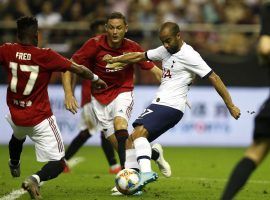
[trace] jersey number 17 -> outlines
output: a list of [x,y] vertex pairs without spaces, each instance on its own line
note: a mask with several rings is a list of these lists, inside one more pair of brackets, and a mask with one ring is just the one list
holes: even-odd
[[12,92],[17,93],[18,75],[18,65],[20,69],[20,70],[24,72],[30,72],[30,75],[27,83],[24,90],[23,95],[28,95],[32,92],[33,88],[38,76],[39,70],[39,66],[35,65],[21,65],[15,62],[10,62],[10,63],[9,67],[11,68],[12,78],[10,84],[10,88]]

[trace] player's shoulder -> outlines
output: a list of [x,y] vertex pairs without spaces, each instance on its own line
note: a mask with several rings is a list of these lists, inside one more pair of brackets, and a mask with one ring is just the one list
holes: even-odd
[[42,54],[54,53],[55,51],[50,48],[43,47],[39,47],[33,46],[32,47],[30,51],[34,53],[34,52],[37,53],[44,53]]
[[141,46],[141,45],[134,41],[130,39],[124,38],[122,49],[125,51],[129,51],[129,52],[133,51],[138,52],[143,52],[144,50]]
[[128,46],[141,47],[138,43],[133,40],[126,38],[124,38],[124,41]]
[[194,49],[194,48],[188,44],[187,43],[183,43],[183,44],[179,52],[180,55],[184,57],[191,58],[195,56],[197,56],[200,54],[195,50]]
[[150,49],[146,51],[148,56],[152,55],[153,56],[157,56],[160,58],[158,59],[163,59],[167,57],[170,57],[171,55],[163,45],[152,49]]
[[12,43],[8,42],[0,45],[2,48],[10,48],[15,46],[19,44],[15,43]]
[[97,45],[95,46],[102,45],[104,42],[105,44],[106,39],[105,41],[105,36],[104,34],[100,34],[102,35],[98,35],[90,38],[84,43],[87,45]]
[[162,45],[160,46],[159,46],[155,48],[148,50],[149,51],[155,51],[165,54],[169,54],[169,53],[166,48]]
[[187,63],[192,64],[200,63],[202,59],[199,53],[194,49],[193,48],[193,47],[188,44],[184,43],[177,55],[178,55],[179,58],[183,61]]
[[11,46],[16,44],[18,43],[12,43],[8,42],[6,43],[5,43],[1,46]]

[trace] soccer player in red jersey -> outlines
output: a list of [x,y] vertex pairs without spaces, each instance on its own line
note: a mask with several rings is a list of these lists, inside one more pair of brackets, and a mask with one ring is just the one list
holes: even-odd
[[[93,119],[93,123],[102,130],[104,130],[105,137],[112,143],[115,149],[117,149],[119,155],[121,166],[124,167],[125,157],[125,142],[128,137],[128,123],[133,106],[133,90],[134,86],[133,81],[134,74],[133,63],[126,67],[116,62],[117,68],[112,70],[110,66],[105,62],[102,59],[104,55],[109,54],[116,56],[121,55],[127,52],[139,51],[143,51],[139,44],[131,40],[125,38],[125,35],[128,30],[128,26],[125,17],[120,12],[114,12],[108,16],[107,21],[105,26],[106,30],[106,34],[99,35],[88,40],[72,57],[75,62],[89,67],[93,72],[99,76],[108,84],[108,88],[98,91],[92,90],[92,100],[91,102],[95,115]],[[77,108],[77,104],[74,99],[71,87],[71,82],[72,78],[68,72],[66,72],[63,77],[63,84],[65,88],[66,100],[66,108],[72,112],[76,112]],[[159,81],[161,78],[162,71],[151,62],[140,62],[138,64],[141,69],[150,70]]]
[[[80,124],[79,126],[80,130],[79,134],[73,139],[66,151],[65,155],[65,159],[68,160],[82,147],[85,142],[95,134],[99,132],[92,122],[92,117],[93,113],[90,102],[91,102],[91,80],[83,79],[81,83],[81,108],[82,108]],[[121,166],[117,162],[117,158],[116,160],[113,147],[111,144],[105,137],[101,130],[101,145],[104,152],[107,160],[109,164],[109,173],[113,174],[117,174],[121,170]],[[106,19],[98,19],[93,21],[90,25],[90,30],[93,37],[105,32],[105,27]],[[68,164],[63,171],[65,172],[69,172]],[[76,82],[76,75],[75,78],[74,83]],[[75,83],[74,86],[75,88]]]
[[0,63],[8,73],[7,104],[11,113],[5,116],[13,130],[13,134],[9,143],[9,150],[10,156],[9,165],[12,177],[20,177],[20,157],[27,134],[35,144],[36,154],[37,160],[41,162],[48,162],[41,169],[25,180],[22,184],[22,188],[28,191],[32,198],[37,199],[41,198],[39,190],[39,182],[46,181],[55,178],[61,173],[64,167],[64,147],[61,135],[54,116],[51,110],[47,89],[52,72],[57,71],[70,71],[90,80],[94,81],[96,87],[101,88],[106,88],[106,83],[84,66],[72,62],[50,49],[38,48],[38,25],[37,20],[33,17],[23,17],[17,20],[17,33],[18,43],[6,43],[0,46]]

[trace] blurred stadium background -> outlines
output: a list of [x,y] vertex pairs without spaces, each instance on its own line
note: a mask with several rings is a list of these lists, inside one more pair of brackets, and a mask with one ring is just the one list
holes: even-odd
[[[200,145],[247,146],[251,140],[254,116],[260,105],[268,94],[268,73],[266,69],[259,66],[256,54],[256,46],[259,33],[259,15],[261,0],[60,0],[56,1],[40,0],[0,0],[0,43],[16,41],[15,20],[22,15],[35,15],[39,21],[40,31],[39,47],[50,47],[69,58],[89,37],[89,23],[95,19],[105,18],[108,13],[119,11],[126,15],[130,27],[126,37],[134,40],[141,44],[145,50],[161,45],[158,36],[158,28],[163,21],[174,21],[180,24],[183,39],[197,50],[211,67],[219,74],[232,93],[232,97],[242,111],[242,118],[237,121],[231,119],[221,100],[210,87],[207,81],[199,80],[195,82],[189,95],[192,109],[187,111],[183,120],[176,128],[171,131],[176,138],[169,137],[160,139],[167,145]],[[66,144],[77,134],[77,126],[79,115],[74,116],[65,111],[63,103],[63,93],[60,85],[61,77],[60,73],[53,75],[50,87],[51,102]],[[158,83],[144,71],[136,70],[136,91],[135,107],[133,111],[133,120],[150,101],[156,90]],[[4,113],[8,111],[6,107],[4,97],[0,102],[4,112],[0,116],[1,126],[6,131],[0,139],[0,143],[7,143],[11,131],[4,117]],[[6,73],[0,67],[0,90],[1,96],[5,96]],[[80,87],[76,88],[77,99],[80,99]],[[174,140],[181,141],[175,144]],[[99,143],[94,140],[92,144]],[[172,140],[174,143],[166,142]]]
[[[93,20],[99,18],[104,18],[109,13],[113,11],[119,11],[126,15],[129,25],[129,30],[127,37],[138,42],[146,49],[160,45],[157,32],[159,26],[162,22],[170,20],[178,22],[182,31],[184,40],[195,47],[215,70],[220,73],[229,86],[264,86],[267,84],[266,79],[266,74],[262,69],[256,68],[257,63],[255,53],[255,48],[259,30],[259,12],[260,0],[116,0],[60,0],[56,1],[40,0],[0,0],[0,32],[1,34],[0,43],[6,42],[15,41],[15,19],[23,15],[35,15],[38,19],[41,30],[40,35],[40,46],[52,48],[68,57],[74,53],[89,36],[89,23]],[[139,70],[136,74],[138,84],[155,84],[154,80],[144,75]],[[6,78],[2,72],[0,80],[3,84]],[[51,82],[59,83],[58,77],[54,77]],[[196,84],[203,85],[208,84],[200,81]],[[238,77],[244,73],[246,78]],[[256,76],[253,74],[255,68],[256,70]]]

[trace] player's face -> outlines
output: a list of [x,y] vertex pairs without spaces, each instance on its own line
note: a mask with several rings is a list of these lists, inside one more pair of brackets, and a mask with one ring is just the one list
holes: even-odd
[[106,25],[106,29],[108,37],[108,40],[109,44],[113,46],[121,44],[126,32],[127,32],[128,28],[128,27],[124,22],[122,19],[110,19]]
[[179,51],[180,49],[179,43],[180,39],[180,35],[179,33],[175,35],[170,33],[169,31],[165,30],[166,31],[161,31],[159,36],[161,41],[163,45],[167,50],[169,53],[173,54]]

